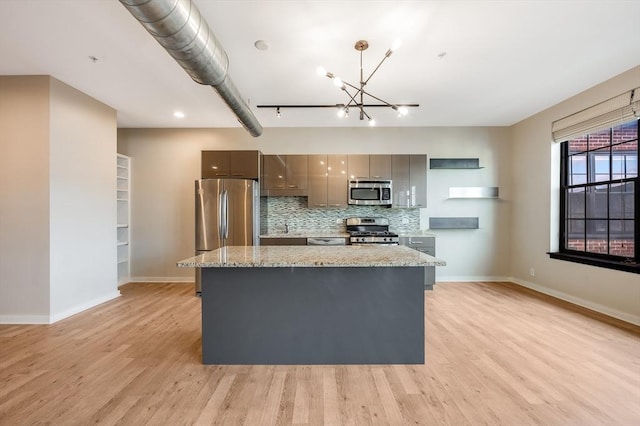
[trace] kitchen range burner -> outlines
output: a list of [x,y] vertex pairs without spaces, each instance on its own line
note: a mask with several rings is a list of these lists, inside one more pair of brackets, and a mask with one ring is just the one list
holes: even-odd
[[367,217],[361,218],[354,217],[346,219],[346,229],[350,236],[350,244],[373,244],[394,245],[398,245],[398,235],[388,230],[389,226],[389,222],[387,218],[377,217]]

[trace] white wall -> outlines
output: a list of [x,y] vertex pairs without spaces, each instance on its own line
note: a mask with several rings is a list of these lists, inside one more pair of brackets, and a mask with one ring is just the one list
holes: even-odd
[[55,321],[117,296],[116,199],[116,146],[117,134],[115,110],[52,78],[51,86],[50,181],[50,195],[51,321]]
[[[265,154],[304,154],[333,153],[426,154],[430,157],[478,157],[484,169],[451,171],[447,170],[428,170],[428,207],[421,212],[422,229],[428,227],[428,216],[479,216],[481,229],[460,231],[448,230],[433,231],[437,234],[437,255],[448,262],[448,266],[437,269],[437,280],[507,278],[509,271],[510,149],[510,129],[504,128],[365,128],[268,128],[260,138],[253,138],[241,129],[118,129],[118,151],[133,157],[132,182],[132,277],[136,280],[162,281],[167,280],[192,280],[193,270],[175,268],[175,261],[192,255],[194,247],[194,206],[193,181],[200,176],[200,151],[206,149],[259,149]],[[500,186],[501,200],[447,200],[449,186]]]
[[0,127],[2,156],[0,164],[0,323],[50,323],[88,308],[117,296],[116,219],[116,114],[114,110],[48,76],[0,77]]
[[[513,126],[512,189],[513,208],[511,214],[511,275],[518,283],[640,325],[640,275],[552,259],[545,253],[557,247],[557,218],[558,192],[551,189],[556,185],[558,163],[552,160],[551,123],[558,119],[640,86],[640,66],[631,70],[535,115]],[[530,268],[535,268],[535,276],[529,276]]]
[[22,318],[21,322],[34,323],[48,322],[49,314],[49,130],[49,78],[44,76],[28,77],[0,77],[0,169],[0,323],[7,318]]

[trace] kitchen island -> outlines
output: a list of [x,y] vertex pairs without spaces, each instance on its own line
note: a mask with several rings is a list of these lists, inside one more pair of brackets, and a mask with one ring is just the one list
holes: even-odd
[[402,246],[367,246],[271,246],[225,247],[180,261],[178,267],[202,267],[202,340],[203,364],[422,364],[424,360],[424,280],[425,266],[445,266],[444,261]]

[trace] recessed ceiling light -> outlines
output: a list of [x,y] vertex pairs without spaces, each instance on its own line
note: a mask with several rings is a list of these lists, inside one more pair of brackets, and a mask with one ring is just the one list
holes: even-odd
[[264,51],[269,49],[270,46],[269,43],[263,40],[258,40],[256,41],[255,41],[254,45],[256,49]]
[[173,114],[174,117],[177,118],[184,118],[185,116],[185,114],[181,111],[175,111]]
[[447,52],[445,51],[440,52],[438,55],[437,55],[440,60],[444,59],[447,55]]

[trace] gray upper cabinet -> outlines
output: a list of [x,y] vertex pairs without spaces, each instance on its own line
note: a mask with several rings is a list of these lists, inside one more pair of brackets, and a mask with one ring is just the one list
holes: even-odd
[[308,182],[308,160],[307,155],[286,155],[286,167],[285,171],[286,175],[286,186],[288,190],[298,190],[306,193]]
[[308,207],[312,208],[323,207],[347,207],[347,155],[308,155],[308,171],[309,175],[308,188]]
[[369,155],[369,177],[376,178],[391,179],[392,175],[392,155]]
[[328,155],[327,158],[328,164],[327,181],[327,202],[329,207],[346,207],[348,202],[348,191],[347,166],[348,160],[347,155]]
[[202,178],[235,178],[258,179],[259,175],[260,151],[202,151],[201,158],[201,174]]
[[377,178],[390,179],[392,176],[392,155],[348,155],[348,173],[349,179],[364,178]]
[[307,155],[263,155],[263,172],[262,189],[265,190],[267,195],[278,196],[302,196],[307,195],[307,186],[308,172]]
[[422,208],[426,207],[427,192],[427,155],[392,155],[392,162],[393,200],[392,207],[397,208]]
[[328,191],[327,182],[327,155],[308,155],[308,207],[312,208],[327,207],[327,195]]
[[349,179],[365,178],[369,178],[369,155],[348,155],[348,175]]

